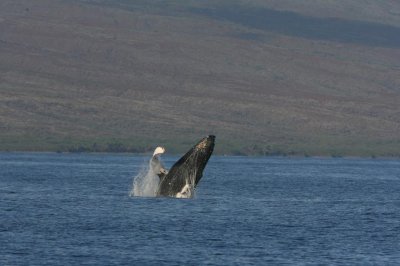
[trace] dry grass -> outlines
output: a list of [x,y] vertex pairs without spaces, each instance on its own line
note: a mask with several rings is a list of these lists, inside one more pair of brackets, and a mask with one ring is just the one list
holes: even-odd
[[351,43],[307,39],[251,28],[232,22],[212,19],[206,16],[195,15],[175,6],[164,14],[158,9],[131,9],[89,4],[83,2],[43,0],[34,1],[6,0],[0,4],[0,148],[4,150],[108,150],[145,151],[163,143],[170,151],[181,152],[202,136],[211,133],[217,135],[217,152],[240,154],[272,154],[400,156],[400,47],[389,48]]

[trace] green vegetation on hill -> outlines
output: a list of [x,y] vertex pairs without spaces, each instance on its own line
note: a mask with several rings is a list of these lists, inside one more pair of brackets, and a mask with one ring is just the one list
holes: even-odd
[[[400,4],[377,1],[365,8],[360,0],[350,0],[342,7],[338,1],[305,1],[299,5],[287,0],[274,1],[180,1],[76,0],[72,1],[44,0],[3,0],[0,4],[0,150],[19,151],[104,152],[149,152],[158,145],[165,145],[169,153],[182,153],[207,134],[215,134],[217,138],[216,152],[220,154],[253,155],[400,156],[400,22],[393,12],[400,9]],[[361,7],[358,14],[351,17],[345,7]]]

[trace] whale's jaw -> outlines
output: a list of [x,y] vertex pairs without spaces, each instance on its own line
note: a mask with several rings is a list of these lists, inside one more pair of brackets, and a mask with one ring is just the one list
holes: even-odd
[[195,188],[203,175],[203,171],[213,151],[215,143],[215,136],[209,135],[201,140],[194,146],[172,166],[167,175],[161,179],[157,193],[157,196],[165,196],[172,197],[189,198],[193,197]]

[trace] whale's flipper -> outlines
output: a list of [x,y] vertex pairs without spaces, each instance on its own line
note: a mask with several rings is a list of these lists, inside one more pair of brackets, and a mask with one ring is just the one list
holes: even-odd
[[203,171],[213,151],[215,143],[215,136],[211,135],[204,138],[192,148],[172,166],[167,175],[161,179],[157,193],[157,196],[182,197],[193,197],[194,189],[202,177]]
[[164,166],[161,161],[160,159],[161,153],[162,155],[165,151],[165,148],[161,147],[157,147],[154,152],[152,157],[150,161],[150,166],[152,170],[160,179],[161,180],[167,175],[168,171]]

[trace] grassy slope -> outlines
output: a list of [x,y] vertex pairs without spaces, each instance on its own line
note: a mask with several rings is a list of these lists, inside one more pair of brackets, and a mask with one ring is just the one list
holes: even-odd
[[[362,36],[357,42],[333,41],[308,36],[300,37],[289,33],[244,23],[234,19],[221,19],[195,12],[193,8],[210,8],[210,2],[187,1],[184,6],[177,0],[166,6],[163,1],[134,1],[115,1],[106,5],[102,1],[92,2],[40,0],[36,1],[7,0],[0,2],[0,150],[44,150],[147,151],[160,144],[165,145],[170,152],[182,152],[204,135],[210,133],[217,134],[217,152],[240,154],[280,154],[391,156],[400,156],[400,50],[395,39],[393,45],[363,44]],[[303,12],[300,7],[280,6],[274,8]],[[397,21],[389,16],[386,23],[396,26]],[[375,17],[370,16],[365,21],[374,22]],[[219,1],[217,7],[222,8],[225,2]],[[258,1],[251,1],[252,6],[258,6]]]

